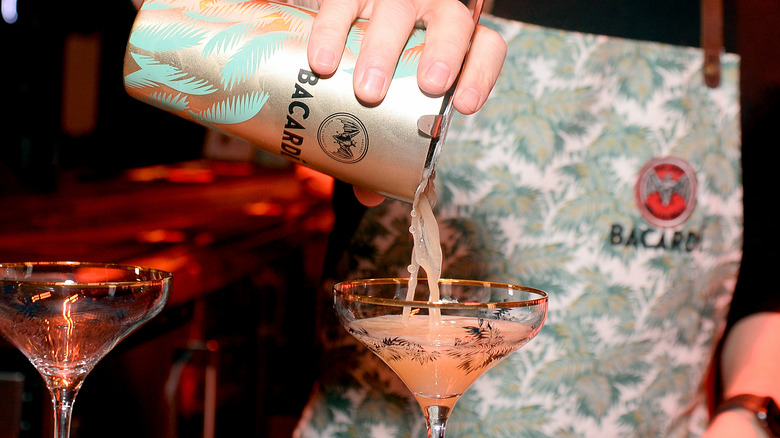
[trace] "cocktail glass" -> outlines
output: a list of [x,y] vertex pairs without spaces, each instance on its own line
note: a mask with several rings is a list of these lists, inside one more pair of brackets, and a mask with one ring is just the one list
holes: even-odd
[[408,280],[400,278],[345,281],[334,286],[334,303],[337,315],[347,331],[374,352],[396,373],[415,396],[425,416],[429,438],[444,438],[448,418],[458,399],[479,376],[532,339],[540,330],[546,317],[547,307],[547,293],[528,287],[492,282],[463,280],[439,280],[438,285],[441,300],[434,302],[428,302],[429,290],[427,281],[420,280],[416,288],[413,300],[407,300]]
[[51,394],[54,407],[54,438],[69,438],[73,404],[84,379],[100,359],[129,334],[161,311],[167,299],[172,277],[170,273],[144,267],[72,262],[36,262],[32,263],[0,263],[0,332],[25,354],[42,376]]

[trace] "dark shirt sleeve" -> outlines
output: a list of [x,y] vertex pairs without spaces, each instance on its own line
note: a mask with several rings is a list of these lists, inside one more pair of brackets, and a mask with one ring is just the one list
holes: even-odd
[[744,209],[744,254],[729,317],[730,325],[748,315],[767,311],[780,312],[780,288],[776,277],[780,264],[780,233],[778,229],[777,201],[778,183],[775,179],[778,175],[778,166],[780,162],[780,153],[777,146],[777,130],[780,125],[780,89],[766,94],[766,100],[752,110],[751,116],[758,121],[743,132],[742,165],[743,169]]
[[492,15],[559,29],[680,45],[696,46],[700,44],[700,24],[699,1],[660,0],[646,1],[620,0],[600,0],[596,1],[578,0],[494,0]]

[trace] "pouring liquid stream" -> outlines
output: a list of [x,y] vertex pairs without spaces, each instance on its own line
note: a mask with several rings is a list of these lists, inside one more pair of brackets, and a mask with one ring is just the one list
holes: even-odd
[[[429,302],[436,303],[441,301],[439,283],[442,267],[442,254],[438,224],[432,211],[436,201],[434,186],[435,173],[434,165],[431,164],[424,169],[422,180],[416,191],[411,210],[411,225],[409,230],[413,237],[413,246],[411,263],[408,267],[409,277],[406,301],[413,300],[419,276],[419,267],[424,270],[427,277],[429,289]],[[484,5],[484,0],[470,0],[469,4],[473,9],[472,13],[475,29],[478,24]],[[429,311],[431,325],[441,323],[441,314],[440,309],[432,308]],[[404,307],[403,312],[403,320],[409,319],[411,312],[411,307]],[[448,117],[452,110],[451,103],[447,109]],[[445,140],[441,137],[440,142]]]
[[[442,254],[438,225],[433,212],[433,208],[435,201],[435,194],[433,190],[432,175],[428,175],[423,181],[417,191],[410,215],[411,219],[411,225],[409,229],[413,237],[413,245],[411,263],[408,268],[410,274],[406,300],[413,300],[417,285],[420,267],[424,270],[428,280],[429,290],[429,302],[440,302],[440,294],[438,282],[441,276]],[[431,308],[430,313],[430,324],[436,324],[441,320],[440,309]],[[405,319],[409,318],[411,311],[410,307],[404,307],[403,314]]]

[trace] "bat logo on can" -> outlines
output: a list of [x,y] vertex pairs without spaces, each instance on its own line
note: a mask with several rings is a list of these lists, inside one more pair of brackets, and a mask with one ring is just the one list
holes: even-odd
[[336,113],[326,118],[319,127],[317,136],[319,144],[323,151],[335,160],[340,162],[349,164],[359,162],[366,154],[369,145],[369,141],[366,129],[362,122],[356,117],[347,113]]

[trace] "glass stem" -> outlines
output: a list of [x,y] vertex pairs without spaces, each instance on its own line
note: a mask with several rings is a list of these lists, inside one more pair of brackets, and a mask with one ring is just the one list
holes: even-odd
[[445,438],[445,433],[446,425],[451,409],[445,406],[428,406],[424,411],[426,419],[428,432],[427,435],[428,438]]
[[71,379],[59,377],[53,377],[48,380],[48,384],[52,397],[52,401],[54,409],[54,438],[69,438],[73,406],[78,392],[83,381],[83,377],[79,378]]

